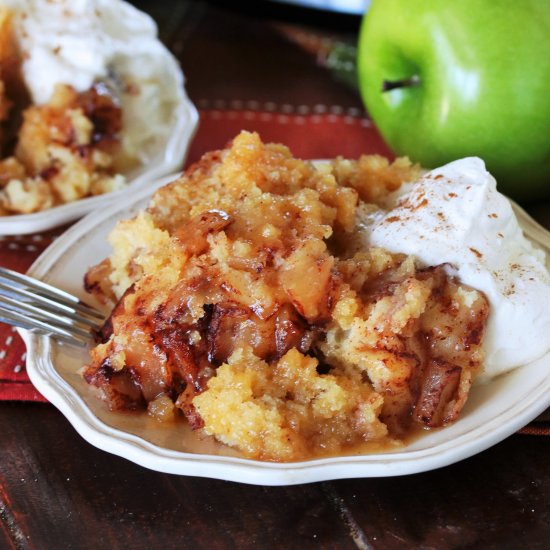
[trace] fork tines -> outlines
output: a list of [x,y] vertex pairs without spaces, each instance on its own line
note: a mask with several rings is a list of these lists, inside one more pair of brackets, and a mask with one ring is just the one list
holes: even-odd
[[89,343],[92,337],[92,332],[100,329],[104,319],[104,315],[92,307],[85,304],[76,297],[66,292],[31,277],[0,267],[0,321],[42,334],[49,335],[55,338],[72,344],[85,345]]

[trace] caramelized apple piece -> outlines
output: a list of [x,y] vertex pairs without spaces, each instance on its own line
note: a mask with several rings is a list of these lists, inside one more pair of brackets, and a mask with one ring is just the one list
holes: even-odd
[[200,214],[178,228],[173,236],[180,241],[184,251],[190,255],[200,255],[208,248],[207,237],[208,235],[219,231],[227,227],[232,221],[230,217],[225,213],[220,211],[210,211]]
[[290,254],[280,275],[282,284],[293,305],[304,318],[311,322],[320,322],[328,319],[332,304],[332,294],[335,280],[332,271],[334,263],[334,258],[328,255],[323,244],[319,241],[309,240]]
[[455,416],[454,411],[448,410],[457,397],[462,369],[458,366],[451,364],[439,359],[435,359],[430,361],[425,373],[421,388],[421,391],[416,404],[413,415],[414,420],[423,424],[429,427],[439,427],[453,420]]
[[145,402],[140,385],[135,378],[135,374],[133,370],[129,368],[117,371],[113,368],[107,359],[98,369],[87,367],[82,374],[87,383],[100,389],[101,396],[107,403],[111,410],[134,410],[143,408]]
[[101,262],[88,270],[84,278],[84,285],[86,292],[95,296],[100,302],[105,304],[109,301],[115,301],[115,296],[108,275],[112,268],[110,261],[107,257]]

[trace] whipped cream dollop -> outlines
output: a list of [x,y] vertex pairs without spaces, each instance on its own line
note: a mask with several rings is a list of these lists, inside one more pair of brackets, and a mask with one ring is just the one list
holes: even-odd
[[175,106],[183,99],[183,81],[179,65],[158,39],[156,25],[152,18],[122,0],[0,0],[0,5],[9,8],[12,12],[15,38],[22,55],[22,73],[33,102],[40,105],[48,101],[57,83],[72,85],[79,93],[87,90],[98,80],[106,80],[116,89],[123,108],[123,146],[127,154],[144,162],[149,159],[157,143],[165,141]]
[[426,266],[448,263],[450,271],[463,283],[483,292],[491,304],[485,339],[485,367],[480,379],[487,379],[518,366],[531,362],[550,350],[550,277],[543,252],[537,249],[524,236],[509,201],[497,191],[495,179],[488,173],[482,160],[475,158],[465,158],[431,171],[396,197],[396,204],[383,214],[368,221],[364,228],[368,244],[415,256]]

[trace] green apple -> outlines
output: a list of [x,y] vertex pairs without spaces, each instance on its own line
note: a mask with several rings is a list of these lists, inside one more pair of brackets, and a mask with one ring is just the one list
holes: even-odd
[[385,140],[397,154],[406,155],[427,167],[433,167],[466,156],[480,156],[496,178],[500,190],[520,200],[550,197],[550,0],[373,0],[361,25],[358,49],[359,86],[366,107]]

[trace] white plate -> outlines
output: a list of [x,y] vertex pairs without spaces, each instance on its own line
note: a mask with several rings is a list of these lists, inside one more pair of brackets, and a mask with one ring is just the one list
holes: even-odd
[[126,195],[132,197],[143,188],[147,187],[151,189],[150,182],[180,169],[185,161],[189,145],[198,125],[199,116],[197,110],[184,91],[184,80],[181,71],[177,76],[181,93],[177,108],[173,111],[172,124],[166,143],[159,144],[158,151],[147,164],[127,175],[128,183],[125,189],[79,200],[36,213],[5,216],[0,216],[0,235],[11,235],[37,233],[71,222],[93,211],[109,205]]
[[[529,422],[550,406],[550,353],[538,360],[500,377],[487,384],[474,387],[458,422],[446,428],[427,432],[405,447],[386,453],[312,460],[294,463],[266,463],[242,458],[235,452],[208,439],[200,440],[183,422],[177,427],[163,428],[142,413],[111,413],[93,396],[76,371],[86,362],[86,353],[41,337],[21,331],[27,344],[28,356],[27,372],[39,391],[63,413],[81,435],[93,445],[154,470],[184,475],[200,476],[263,485],[286,485],[343,478],[393,476],[427,471],[453,463],[484,450],[502,440]],[[144,190],[139,195],[87,216],[53,243],[33,265],[29,273],[86,299],[81,280],[88,267],[100,261],[110,253],[106,238],[116,221],[133,215],[145,205],[150,195],[149,190]],[[527,235],[546,249],[550,243],[550,234],[518,208],[517,213]],[[172,179],[165,178],[155,183],[154,188]]]

